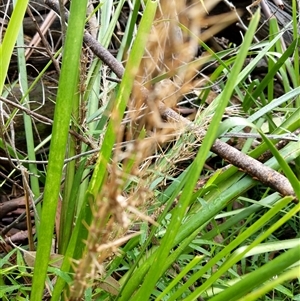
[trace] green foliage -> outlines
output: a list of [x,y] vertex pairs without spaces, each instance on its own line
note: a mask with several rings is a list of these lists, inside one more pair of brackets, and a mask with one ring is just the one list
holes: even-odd
[[[17,248],[0,259],[0,297],[4,300],[30,300],[42,300],[46,282],[52,301],[64,298],[72,300],[197,300],[299,300],[299,262],[300,258],[299,227],[300,204],[295,201],[295,196],[283,196],[231,165],[224,169],[216,167],[213,173],[205,164],[214,165],[216,158],[210,150],[216,138],[228,141],[228,135],[243,133],[245,126],[251,126],[251,133],[262,137],[259,143],[249,134],[243,143],[242,152],[256,159],[267,151],[271,151],[269,159],[263,164],[286,175],[299,200],[299,173],[300,144],[298,133],[282,149],[277,149],[275,137],[283,137],[299,129],[299,36],[294,31],[294,39],[286,49],[280,44],[283,34],[274,18],[270,23],[270,40],[257,43],[253,42],[260,16],[258,12],[253,16],[241,45],[216,53],[211,49],[185,24],[180,23],[175,11],[159,19],[165,1],[134,1],[121,42],[114,35],[126,1],[103,1],[95,8],[88,19],[97,14],[101,24],[97,37],[100,44],[106,49],[114,38],[119,42],[117,59],[125,61],[124,74],[120,82],[109,81],[116,75],[107,73],[107,68],[99,58],[93,57],[83,75],[80,65],[87,1],[72,0],[71,4],[58,88],[41,215],[39,210],[35,212],[36,226],[40,222],[36,237],[37,246],[33,270]],[[176,128],[176,124],[161,119],[158,108],[161,100],[167,101],[173,92],[157,89],[164,79],[176,82],[181,97],[197,90],[198,102],[203,105],[195,119],[184,130]],[[164,29],[157,35],[152,28],[175,25],[186,35],[189,45],[200,45],[208,51],[209,57],[191,58],[185,45],[167,45],[163,39]],[[1,47],[0,59],[9,61],[18,32],[12,31],[10,24],[19,30],[26,5],[18,1]],[[51,247],[57,207],[62,197],[58,238],[58,248],[62,264],[53,265]],[[212,62],[218,64],[207,85],[193,86],[198,67]],[[25,116],[28,157],[21,158],[35,160],[30,116]],[[251,80],[251,73],[262,59],[267,61],[268,73],[261,79]],[[36,166],[30,165],[32,180],[31,187],[37,200],[41,183],[37,176],[42,173]],[[27,85],[24,51],[19,51],[21,83]],[[232,110],[232,95],[239,99],[240,107],[232,114],[240,117],[229,118],[221,124],[222,118]],[[204,106],[212,92],[212,84],[219,81],[222,91],[208,106]],[[151,109],[151,118],[145,120],[143,115],[134,115],[135,108],[144,109],[144,104]],[[285,93],[276,98],[274,81],[280,77]],[[147,48],[157,39],[162,45],[163,53],[156,53],[157,48]],[[90,144],[77,140],[70,135],[70,129],[88,140]],[[1,92],[8,68],[7,63],[0,76]],[[294,8],[292,26],[297,29],[296,1],[293,1]],[[79,151],[82,156],[65,165],[64,158],[75,156]],[[86,154],[92,144],[97,157]],[[251,56],[252,60],[245,66],[245,60]],[[170,49],[173,66],[169,66]],[[22,45],[22,33],[17,44]],[[28,102],[25,88],[23,98]],[[226,165],[218,159],[218,166]],[[24,278],[29,285],[23,286]],[[143,106],[138,107],[140,98]],[[173,140],[167,138],[170,132]],[[200,137],[201,130],[206,134]],[[9,41],[7,34],[14,40]]]
[[40,232],[38,238],[37,252],[33,280],[31,296],[31,300],[41,300],[43,292],[43,285],[45,281],[49,261],[56,210],[59,196],[65,152],[67,143],[69,125],[73,104],[73,100],[77,90],[79,73],[79,66],[82,41],[86,12],[87,1],[75,1],[71,2],[69,25],[66,35],[65,46],[63,53],[63,59],[56,102],[49,156],[49,161],[44,194],[43,208],[41,216]]
[[6,33],[0,46],[0,59],[1,65],[0,72],[0,94],[2,94],[3,88],[9,65],[10,59],[12,55],[13,49],[20,29],[22,25],[22,21],[29,1],[17,1],[15,8],[12,15],[8,26],[6,30]]

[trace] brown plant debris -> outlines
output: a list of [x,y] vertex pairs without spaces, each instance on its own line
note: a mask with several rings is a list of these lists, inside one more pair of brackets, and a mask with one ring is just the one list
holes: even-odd
[[[266,166],[265,165],[217,139],[211,149],[215,153],[224,159],[229,161],[233,165],[239,168],[262,183],[274,189],[284,195],[296,195],[289,181],[282,175],[276,171]],[[121,79],[124,72],[124,68],[120,62],[115,59],[112,55],[99,44],[99,42],[92,38],[89,34],[85,33],[84,36],[84,41],[89,41],[88,43],[93,46],[91,49],[104,63],[110,67],[113,72]],[[193,129],[197,133],[198,129],[188,120],[180,115],[171,108],[164,106],[166,105],[159,100],[159,108],[160,114],[173,122],[180,122]],[[145,98],[145,104],[150,94],[149,90],[139,84],[137,86],[142,90],[142,94]],[[51,0],[44,1],[53,9],[59,11],[58,7],[58,2]],[[201,136],[205,133],[201,133]]]

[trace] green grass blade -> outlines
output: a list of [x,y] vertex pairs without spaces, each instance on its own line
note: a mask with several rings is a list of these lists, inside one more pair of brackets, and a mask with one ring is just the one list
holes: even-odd
[[[272,64],[270,69],[259,85],[254,91],[251,95],[249,94],[246,96],[244,101],[243,102],[243,106],[245,110],[249,109],[251,105],[250,100],[250,96],[252,100],[253,99],[257,99],[263,92],[266,86],[270,85],[270,82],[273,82],[273,79],[275,75],[281,67],[286,61],[295,51],[297,48],[298,41],[296,40],[291,43],[291,44],[284,53],[283,53],[281,57],[276,60],[276,63]],[[269,61],[273,60],[270,57]]]
[[[241,234],[233,241],[229,245],[224,248],[217,254],[201,269],[196,273],[172,296],[170,300],[174,300],[182,294],[186,289],[188,287],[201,277],[223,258],[227,258],[228,254],[249,237],[252,235],[265,224],[285,206],[291,201],[291,198],[287,198],[282,200],[271,209],[270,209],[268,213],[264,215],[254,224]],[[228,261],[221,266],[216,273],[215,273],[189,296],[186,300],[193,300],[199,296],[215,282],[219,278],[222,273],[226,272],[228,268],[232,265],[230,261]],[[234,258],[237,259],[237,257]]]
[[[19,80],[24,99],[25,99],[25,104],[26,108],[30,109],[29,101],[28,86],[27,74],[25,57],[23,28],[21,26],[17,41],[18,50],[17,48],[18,60]],[[23,112],[23,116],[25,132],[27,148],[28,158],[29,160],[36,161],[34,146],[33,128],[32,126],[31,117],[24,113]],[[29,164],[30,178],[31,189],[33,193],[35,199],[39,197],[40,193],[39,183],[38,176],[38,170],[36,164]],[[39,231],[39,217],[35,217],[35,227],[38,234]],[[36,205],[37,213],[40,214],[40,205]]]
[[170,292],[170,291],[182,278],[183,277],[202,260],[204,256],[203,255],[201,256],[196,256],[190,261],[178,275],[162,293],[157,297],[155,301],[163,300],[162,299],[163,297]]
[[42,297],[49,259],[57,204],[61,181],[63,163],[66,147],[70,120],[73,103],[73,98],[77,88],[78,82],[79,66],[82,43],[83,33],[85,22],[87,1],[77,0],[73,0],[71,3],[69,25],[66,35],[65,45],[61,73],[60,77],[54,118],[52,138],[50,147],[49,162],[44,194],[44,200],[41,219],[41,230],[38,239],[38,245],[36,257],[32,288],[31,300],[41,301]]
[[265,283],[264,284],[263,286],[256,290],[248,294],[247,296],[243,296],[240,300],[241,301],[252,301],[257,300],[268,292],[275,288],[282,283],[287,281],[291,281],[293,279],[299,278],[299,266],[297,266],[280,275]]
[[95,197],[101,186],[106,173],[106,166],[110,158],[116,135],[115,133],[118,126],[125,111],[126,105],[129,98],[134,81],[134,78],[139,64],[144,52],[144,46],[146,42],[146,38],[150,30],[151,22],[153,21],[153,17],[156,7],[156,1],[148,1],[139,29],[137,36],[126,66],[125,71],[118,93],[115,103],[113,114],[116,118],[115,120],[111,120],[108,126],[100,153],[99,159],[95,167],[92,179],[91,179],[88,192],[92,197]]
[[[88,189],[85,198],[84,205],[93,202],[99,191],[105,178],[107,170],[106,168],[107,164],[110,159],[116,135],[115,131],[119,124],[124,113],[134,82],[135,75],[143,55],[146,41],[152,24],[156,9],[157,2],[149,1],[144,12],[135,41],[126,66],[124,75],[118,91],[114,106],[114,110],[113,117],[110,121],[105,134],[99,157],[94,169],[93,175],[90,181]],[[77,258],[81,256],[85,246],[84,239],[86,239],[87,231],[86,227],[82,225],[81,221],[84,220],[88,223],[90,222],[85,218],[85,213],[81,211],[70,241],[66,255],[66,258],[63,263],[62,268],[63,271],[69,271],[71,263],[68,258]],[[53,294],[53,300],[58,300],[65,283],[63,279],[59,278],[56,284]],[[81,206],[84,208],[87,206]]]
[[248,119],[248,120],[252,122],[263,116],[269,112],[276,108],[282,104],[289,101],[290,100],[295,97],[298,97],[300,94],[300,87],[298,87],[288,92],[276,99],[275,99],[270,103],[262,108],[258,111],[251,115]]
[[259,204],[254,204],[251,206],[242,210],[241,212],[233,216],[220,225],[216,228],[213,229],[207,233],[203,235],[202,239],[207,240],[209,240],[216,236],[219,233],[221,233],[229,229],[233,226],[237,224],[244,219],[258,211],[264,206],[269,207],[273,204],[280,199],[280,195],[277,193],[275,193],[259,201]]
[[[297,12],[299,13],[299,5],[296,0],[293,0],[292,3],[292,15],[293,23],[292,22],[293,29],[293,35],[294,39],[298,41],[298,46],[300,41],[299,32],[299,25],[298,21]],[[299,69],[300,71],[299,60],[299,50],[298,52],[296,47],[294,54],[294,70],[296,85],[300,86],[300,76]],[[300,97],[297,97],[296,102],[296,107],[300,107]],[[298,4],[298,8],[297,10],[297,6]]]
[[[64,220],[60,221],[60,225],[59,248],[59,254],[65,255],[66,249],[69,243],[73,228],[75,218],[78,193],[81,186],[81,181],[83,173],[85,169],[86,159],[83,159],[79,164],[76,170],[72,184],[72,189],[69,196],[68,203],[64,217],[63,217],[61,212],[61,219],[63,218]],[[65,200],[62,201],[65,202]]]
[[23,19],[29,0],[23,0],[21,1],[17,1],[9,22],[5,35],[3,39],[3,43],[0,46],[0,60],[1,64],[0,71],[0,95],[2,94],[3,88],[11,57],[16,40],[20,29],[22,25]]
[[113,146],[115,142],[117,129],[118,129],[125,111],[126,106],[133,87],[135,75],[137,71],[142,57],[144,53],[144,49],[147,37],[150,31],[156,8],[156,2],[149,1],[140,24],[139,30],[134,44],[126,66],[124,75],[117,94],[111,119],[108,125],[104,138],[98,161],[95,166],[92,178],[91,179],[86,194],[86,201],[93,201],[101,188],[101,187],[106,176],[107,168],[106,168],[111,156]]
[[177,207],[174,211],[170,224],[165,235],[162,240],[155,259],[148,272],[141,287],[136,294],[134,298],[138,301],[141,301],[149,298],[155,285],[161,274],[160,267],[162,262],[165,262],[172,247],[175,237],[181,226],[182,220],[193,193],[193,190],[199,175],[205,162],[206,157],[215,138],[218,129],[218,125],[222,118],[225,109],[235,87],[236,79],[239,75],[245,58],[246,56],[259,20],[259,13],[256,13],[251,22],[238,56],[231,72],[226,86],[223,92],[218,99],[214,99],[217,103],[218,107],[213,118],[198,154],[190,170],[186,175],[187,181],[182,193]]
[[[300,199],[300,183],[299,181],[293,172],[290,167],[277,149],[269,139],[264,135],[262,131],[258,131],[262,137],[264,141],[268,146],[270,150],[277,160],[279,164],[286,176],[289,180],[293,188],[298,199],[299,201]],[[299,149],[300,147],[300,138],[299,141],[293,143],[295,147],[295,148]]]
[[210,301],[222,301],[226,300],[231,301],[237,300],[245,295],[245,292],[248,292],[259,285],[270,279],[275,275],[280,274],[284,270],[289,267],[296,262],[300,260],[300,242],[297,247],[289,250],[283,254],[280,255],[273,260],[261,267],[256,270],[238,282],[238,283],[227,289],[225,291],[210,299]]

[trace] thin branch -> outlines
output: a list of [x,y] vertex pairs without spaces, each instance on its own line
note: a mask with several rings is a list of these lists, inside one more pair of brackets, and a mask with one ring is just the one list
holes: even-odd
[[[84,35],[83,40],[86,45],[89,46],[93,53],[105,63],[118,77],[118,78],[122,78],[122,77],[124,73],[124,68],[120,62],[105,48],[95,39],[87,32],[85,32]],[[47,5],[57,13],[60,14],[59,4],[58,1],[54,0],[45,0],[45,4]],[[69,14],[67,10],[65,8],[65,16],[67,22],[69,15]]]
[[[250,133],[234,133],[230,132],[223,135],[222,136],[222,137],[235,138],[246,138],[244,139],[253,138],[260,138],[262,137],[258,134]],[[291,135],[290,134],[286,135],[274,135],[270,134],[272,135],[266,135],[267,138],[276,140],[295,141],[300,141],[298,137],[295,134]]]
[[232,147],[218,139],[217,139],[210,150],[217,154],[224,159],[228,161],[233,165],[239,168],[243,171],[248,174],[253,178],[274,189],[279,192],[284,196],[291,195],[296,195],[290,183],[287,178],[278,172],[249,156]]
[[[263,164],[257,160],[245,154],[233,147],[218,139],[217,138],[210,150],[233,165],[237,167],[255,179],[270,187],[274,189],[280,193],[285,196],[290,195],[296,196],[293,188],[287,178],[278,172]],[[170,120],[181,122],[191,129],[196,134],[203,130],[194,125],[192,122],[179,115],[174,111],[161,105],[160,109],[162,115],[167,117]],[[203,134],[200,135],[203,137]]]
[[[48,118],[33,111],[17,103],[7,99],[0,96],[0,101],[1,101],[14,107],[20,110],[29,116],[38,121],[47,125],[51,125],[53,124],[53,120]],[[69,130],[69,133],[77,139],[86,144],[93,149],[97,149],[98,146],[94,144],[92,139],[87,138],[72,130]],[[11,161],[14,162],[14,160]],[[20,162],[22,161],[17,161]]]
[[[39,36],[39,39],[35,38],[38,40],[38,43],[40,39],[41,40],[44,46],[47,53],[51,59],[56,70],[59,75],[60,73],[60,69],[58,61],[55,59],[50,49],[50,47],[48,41],[45,39],[44,34],[41,30],[35,18],[32,13],[30,8],[28,6],[27,11],[27,12],[30,17],[34,23]],[[31,55],[34,49],[34,47],[31,47],[29,50],[27,47],[25,56],[27,60],[29,57],[29,55]],[[36,40],[33,38],[30,44],[28,45],[33,46],[39,45],[37,43],[36,45]]]
[[52,125],[53,123],[54,122],[50,119],[35,112],[13,101],[12,101],[0,96],[0,101],[1,101],[14,107],[20,110],[33,118],[38,121],[47,125]]

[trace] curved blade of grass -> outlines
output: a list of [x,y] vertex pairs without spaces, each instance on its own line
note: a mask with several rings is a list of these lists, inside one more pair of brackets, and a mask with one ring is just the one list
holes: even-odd
[[170,292],[173,287],[189,272],[204,258],[204,255],[200,255],[202,256],[195,256],[184,268],[174,279],[169,285],[155,300],[156,301],[162,300],[163,297]]
[[[299,241],[300,240],[298,238],[286,240],[279,241],[264,243],[262,243],[257,246],[253,248],[244,255],[244,257],[249,257],[255,255],[264,253],[268,252],[272,252],[276,251],[289,249],[293,248],[297,246],[299,242]],[[247,246],[243,246],[236,250],[237,255],[238,254],[244,252],[244,250],[249,247]]]
[[291,99],[300,95],[300,87],[298,87],[286,93],[278,98],[273,100],[272,102],[265,106],[255,113],[248,118],[248,120],[252,122],[263,116],[269,112],[276,108],[282,104],[289,101]]
[[38,244],[32,287],[31,300],[41,301],[42,297],[49,259],[57,204],[61,182],[62,170],[66,147],[70,120],[71,115],[73,98],[77,88],[78,82],[79,66],[85,20],[86,14],[87,0],[73,0],[71,3],[69,25],[67,31],[61,72],[60,77],[54,118],[52,138],[50,147],[49,162],[44,194],[44,200],[41,219],[40,232],[38,239]]
[[251,94],[247,94],[243,102],[243,106],[244,110],[248,110],[250,108],[251,104],[250,98],[255,99],[256,99],[262,94],[265,87],[269,85],[270,82],[273,82],[274,77],[280,68],[289,57],[294,53],[297,48],[297,44],[300,43],[296,40],[291,43],[291,44],[283,54],[276,62],[268,72],[259,85]]
[[280,274],[283,270],[287,268],[296,262],[300,260],[300,242],[297,247],[291,249],[275,258],[275,259],[264,265],[263,267],[259,268],[247,276],[231,287],[214,297],[209,300],[212,301],[222,301],[226,300],[231,301],[237,300],[245,295],[245,292],[248,292],[259,285],[270,279],[275,275]]
[[[23,28],[21,26],[17,41],[18,50],[17,48],[18,60],[19,80],[22,93],[25,98],[25,106],[30,109],[30,105],[29,94],[27,93],[28,89],[28,85],[26,65],[25,57]],[[23,114],[24,124],[26,140],[28,159],[32,161],[36,161],[34,146],[33,128],[32,126],[31,117],[24,113]],[[36,164],[29,164],[30,178],[31,189],[34,195],[34,198],[38,198],[40,194],[39,182],[38,177],[38,170]],[[35,216],[35,227],[38,234],[39,232],[39,217]],[[40,205],[36,205],[38,215],[40,215]],[[14,5],[16,5],[15,2],[14,0]]]
[[[293,188],[298,199],[299,201],[300,199],[300,183],[299,181],[287,163],[281,155],[280,153],[270,140],[263,134],[263,132],[259,130],[259,132],[262,137],[264,141],[268,146],[270,150],[277,160],[279,164],[286,176],[289,180]],[[300,148],[300,141],[296,142],[294,142],[295,148]]]
[[[176,300],[184,291],[198,279],[200,278],[216,264],[223,258],[227,258],[231,251],[235,249],[239,245],[249,237],[255,233],[274,216],[291,201],[292,198],[285,198],[279,202],[264,215],[254,224],[241,234],[233,241],[221,251],[217,254],[201,269],[196,273],[192,275],[189,279],[170,299],[170,301]],[[193,292],[186,300],[194,300],[199,296],[207,289],[218,279],[222,273],[226,272],[228,268],[232,265],[229,260],[223,264],[212,276]],[[233,259],[237,260],[238,255]]]
[[290,280],[294,279],[299,278],[299,271],[300,267],[298,266],[297,266],[276,277],[272,278],[272,280],[265,283],[264,284],[263,286],[247,295],[248,296],[243,296],[241,300],[240,298],[239,301],[250,301],[259,300],[259,298],[278,286],[278,285]]
[[3,88],[11,57],[16,40],[20,29],[22,25],[23,19],[29,0],[23,0],[21,1],[17,1],[9,22],[5,35],[3,39],[3,43],[0,46],[0,60],[1,64],[0,71],[0,95],[2,94]]
[[[197,181],[199,175],[203,167],[208,153],[215,139],[219,123],[221,120],[226,107],[236,84],[236,78],[238,78],[241,70],[259,20],[259,13],[257,12],[253,18],[249,26],[249,29],[246,34],[245,39],[228,79],[226,86],[219,98],[214,100],[218,103],[218,108],[215,113],[201,147],[193,164],[186,176],[187,181],[180,198],[177,207],[174,212],[166,233],[162,240],[155,259],[150,268],[146,276],[142,285],[134,297],[137,301],[148,300],[156,283],[162,274],[161,265],[167,258],[173,245],[174,239],[182,224],[182,220],[186,211],[188,205],[193,194],[193,190]],[[120,300],[128,300],[133,291],[130,294],[125,296],[124,291]],[[140,283],[136,283],[135,285],[136,289]]]
[[[218,191],[208,195],[206,199],[208,201],[206,206],[200,208],[197,213],[190,218],[190,221],[183,224],[174,242],[174,246],[182,242],[187,238],[193,235],[195,231],[198,233],[200,228],[211,219],[215,217],[217,213],[225,207],[228,203],[234,199],[240,194],[252,187],[256,181],[249,177],[245,177],[238,181],[237,179],[233,179],[232,184],[223,188],[220,188]],[[198,275],[192,276],[193,281],[189,282],[186,286],[187,287],[199,278]],[[297,153],[287,160],[292,160],[299,155],[299,151]],[[144,264],[141,267],[141,272],[146,273],[144,269]],[[162,269],[165,271],[171,263],[163,267],[166,269]],[[133,275],[134,281],[138,281],[135,275]],[[238,179],[238,174],[233,177]],[[274,164],[268,165],[274,168]],[[149,264],[152,264],[152,257]],[[136,274],[140,272],[140,268],[136,273]],[[287,148],[291,149],[290,144]],[[168,262],[169,258],[165,261]],[[182,290],[182,294],[183,292],[186,290]],[[140,277],[143,279],[143,276]],[[177,248],[175,252],[177,252]]]
[[229,117],[219,125],[219,128],[217,134],[218,137],[225,133],[231,128],[238,126],[242,126],[247,127],[247,126],[252,128],[257,129],[256,125],[255,125],[248,120],[244,118],[238,117]]
[[259,204],[254,204],[251,206],[244,209],[239,213],[233,216],[220,225],[218,225],[218,227],[213,229],[207,233],[202,236],[203,241],[204,240],[209,240],[216,236],[219,233],[221,233],[227,230],[234,225],[238,224],[241,221],[245,219],[252,214],[256,212],[265,206],[271,208],[269,207],[281,198],[279,194],[280,193],[275,193],[259,201]]

